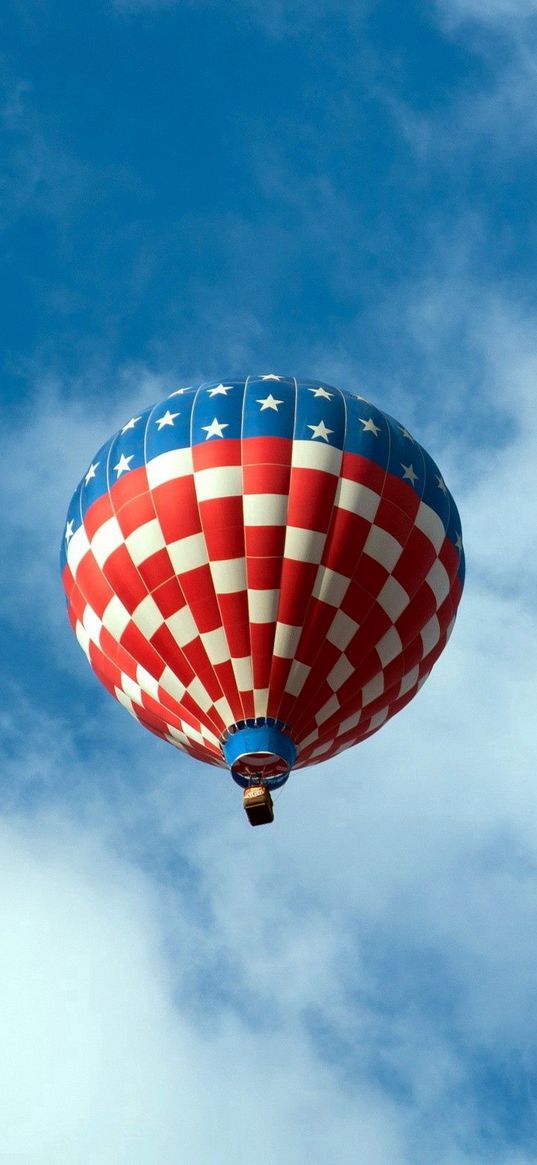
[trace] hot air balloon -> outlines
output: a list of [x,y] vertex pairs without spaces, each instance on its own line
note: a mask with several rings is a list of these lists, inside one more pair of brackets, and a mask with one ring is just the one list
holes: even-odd
[[372,735],[413,698],[429,674],[451,632],[463,587],[464,559],[458,510],[434,461],[405,428],[360,395],[317,381],[268,374],[180,388],[128,421],[94,456],[71,500],[62,547],[62,574],[71,625],[98,678],[143,726],[196,759],[228,770],[244,791],[244,801],[251,823],[272,820],[271,792],[286,781],[291,770],[322,762]]

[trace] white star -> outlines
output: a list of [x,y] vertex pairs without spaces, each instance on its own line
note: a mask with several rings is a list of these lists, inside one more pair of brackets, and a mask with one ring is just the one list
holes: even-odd
[[90,480],[95,477],[96,471],[100,463],[92,463],[89,468],[87,473],[85,477],[85,485],[87,486]]
[[228,423],[219,423],[215,417],[209,426],[202,426],[202,429],[207,432],[206,441],[212,437],[223,437],[223,429],[228,427]]
[[407,429],[401,426],[399,426],[401,432],[404,438],[408,439],[409,440],[413,443],[414,443],[414,439],[410,433]]
[[263,381],[269,381],[267,380],[279,381],[284,378],[280,376],[273,374],[265,374],[267,375],[263,375],[259,378]]
[[314,397],[320,397],[331,400],[334,394],[327,392],[323,387],[319,387],[315,388],[309,388],[309,392],[313,393]]
[[333,430],[329,429],[325,426],[324,421],[321,420],[318,425],[307,425],[312,431],[312,439],[319,437],[323,438],[327,443],[329,439],[327,435],[334,432]]
[[256,403],[258,403],[262,406],[260,411],[264,411],[270,409],[277,412],[278,410],[278,406],[285,402],[281,400],[276,400],[271,393],[264,399],[258,399]]
[[221,395],[226,396],[227,394],[233,386],[226,386],[221,383],[216,387],[207,390],[209,396],[213,397],[217,395]]
[[128,429],[133,429],[135,425],[141,418],[139,415],[138,417],[134,417],[130,419],[128,423],[122,428],[121,433],[124,434]]
[[129,462],[134,458],[134,454],[130,455],[127,457],[122,453],[119,462],[113,468],[117,475],[117,480],[123,472],[127,472],[131,469]]
[[70,540],[74,535],[73,525],[74,523],[74,519],[68,521],[66,526],[65,535],[65,540],[68,545]]
[[458,532],[456,536],[455,544],[457,549],[461,552],[462,552],[463,547],[461,534]]
[[437,475],[436,474],[439,489],[445,494],[443,495],[447,495],[447,488],[446,484],[444,480],[441,476]]
[[408,467],[402,463],[401,464],[404,471],[403,478],[409,480],[413,486],[418,479],[418,474],[417,476],[411,463]]
[[156,420],[156,424],[160,432],[164,426],[173,426],[175,418],[181,414],[178,412],[172,414],[168,409],[164,415]]
[[169,398],[168,399],[172,397],[177,395],[181,395],[188,391],[190,391],[190,386],[186,387],[182,387],[169,394]]
[[381,431],[380,427],[375,424],[372,418],[366,420],[362,418],[358,418],[364,427],[363,432],[371,432],[376,438]]

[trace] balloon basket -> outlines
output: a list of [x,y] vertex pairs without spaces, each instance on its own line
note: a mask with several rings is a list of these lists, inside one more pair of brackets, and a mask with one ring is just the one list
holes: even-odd
[[273,804],[272,798],[269,789],[264,785],[252,785],[244,790],[243,797],[243,803],[246,814],[251,825],[254,826],[271,823],[274,819]]

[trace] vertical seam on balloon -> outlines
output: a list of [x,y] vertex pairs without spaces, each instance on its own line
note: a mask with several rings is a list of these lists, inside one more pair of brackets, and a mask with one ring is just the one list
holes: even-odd
[[251,624],[251,600],[249,578],[248,560],[246,550],[244,492],[244,424],[248,387],[251,376],[246,376],[244,385],[241,409],[240,443],[241,471],[241,502],[242,524],[243,553],[244,559],[248,617],[248,632],[249,654],[251,666],[252,685],[253,715],[257,715],[255,703],[255,690],[254,663]]
[[[212,566],[207,546],[204,526],[197,491],[196,471],[193,464],[193,476],[194,492],[201,530],[203,535],[214,595],[220,618],[220,626],[225,638],[234,677],[238,701],[244,717],[244,707],[240,691],[233,667],[233,658],[231,654],[228,636],[224,623],[223,614],[215,584]],[[194,451],[193,432],[194,415],[197,399],[203,388],[212,382],[203,382],[200,386],[196,394],[191,413],[190,424],[190,448]],[[221,736],[221,732],[217,731],[217,735]],[[225,693],[223,693],[224,697],[229,700]]]
[[[334,490],[334,500],[337,492],[338,483],[341,478],[341,473],[347,433],[347,405],[345,395],[340,389],[336,388],[342,400],[344,415],[344,423],[340,465]],[[324,540],[322,558],[329,545],[335,519],[335,505],[333,504]],[[305,712],[302,708],[302,691],[295,699],[297,708],[301,708],[300,714],[294,722],[293,726],[296,732],[296,742],[298,747],[299,733],[299,724],[304,718]],[[298,650],[303,635],[307,628],[308,617],[312,604],[313,593],[309,595],[305,608],[301,635],[297,646]],[[323,645],[321,642],[318,652],[314,655],[306,683],[309,683],[310,678],[313,673]],[[315,693],[312,693],[305,707],[309,708],[314,701]]]
[[[192,464],[192,473],[194,494],[199,521],[200,526],[204,541],[206,554],[213,588],[213,592],[220,619],[220,628],[224,635],[229,653],[229,643],[223,619],[222,612],[215,586],[206,540],[204,527],[199,502],[197,491],[196,473],[194,465],[194,421],[197,401],[202,391],[208,391],[207,387],[211,382],[204,381],[199,386],[196,392],[192,405],[190,417],[190,448],[192,452],[193,463]],[[238,699],[242,708],[242,702],[237,684],[237,691]],[[217,736],[221,738],[221,731],[217,729]],[[195,621],[195,617],[189,605],[189,609]],[[224,691],[223,696],[227,699],[226,693]],[[198,633],[201,635],[198,626]]]
[[[294,396],[294,405],[289,454],[289,473],[287,493],[287,499],[284,544],[280,560],[280,569],[278,585],[278,603],[274,625],[273,651],[272,656],[274,661],[274,646],[276,639],[276,633],[280,614],[282,598],[282,579],[284,567],[287,538],[288,520],[291,491],[292,463],[292,457],[298,407],[298,380],[293,376]],[[270,705],[273,685],[273,666],[271,666],[268,689],[267,707]],[[282,696],[280,696],[280,702],[275,708],[275,719],[278,715]]]

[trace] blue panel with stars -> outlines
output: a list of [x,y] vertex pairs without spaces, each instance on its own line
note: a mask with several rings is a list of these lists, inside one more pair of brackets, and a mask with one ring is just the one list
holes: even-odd
[[245,381],[228,380],[224,382],[215,382],[202,385],[195,395],[192,412],[191,427],[191,440],[193,445],[204,443],[210,440],[224,439],[238,439],[241,435],[242,401]]
[[347,410],[347,430],[345,444],[345,448],[350,452],[370,459],[384,469],[389,459],[391,440],[391,433],[387,418],[382,412],[363,398],[356,395],[345,394]]
[[109,453],[114,437],[105,443],[94,457],[81,483],[81,510],[83,517],[90,506],[108,490],[108,483],[107,470]]
[[65,529],[60,548],[60,563],[62,574],[67,562],[67,551],[70,540],[80,527],[82,522],[80,500],[82,481],[78,486],[74,493],[70,503],[67,515]]
[[143,412],[132,417],[119,432],[114,439],[110,447],[107,472],[109,489],[126,473],[145,465],[145,426],[152,409],[148,409]]
[[422,449],[422,455],[426,469],[425,487],[423,493],[423,501],[435,511],[441,519],[447,531],[449,526],[451,505],[449,492],[436,464],[426,451]]
[[310,382],[300,381],[298,387],[294,437],[298,440],[315,440],[343,450],[346,434],[346,413],[344,396],[339,389],[326,387],[315,381]]
[[394,476],[400,478],[411,486],[420,499],[425,489],[426,469],[422,447],[392,418],[386,415],[386,418],[390,432],[390,450],[387,469]]
[[243,438],[263,436],[286,438],[292,441],[294,426],[296,391],[294,378],[267,376],[248,378],[244,396],[242,432]]
[[191,414],[194,397],[194,393],[188,392],[159,402],[155,405],[147,419],[145,440],[146,448],[146,463],[169,450],[190,447],[191,431]]

